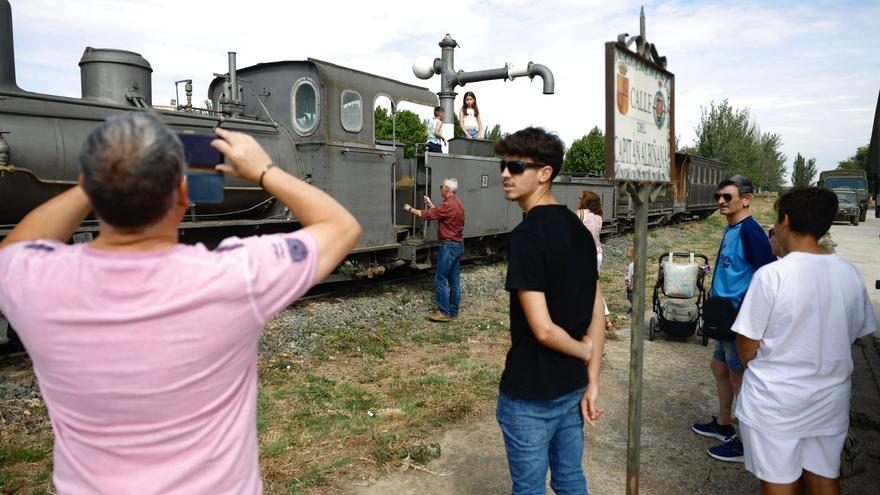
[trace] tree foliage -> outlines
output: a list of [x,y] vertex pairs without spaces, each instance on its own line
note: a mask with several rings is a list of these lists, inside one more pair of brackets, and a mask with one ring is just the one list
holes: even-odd
[[605,168],[605,141],[603,132],[597,127],[594,127],[588,134],[579,139],[574,141],[566,153],[563,165],[563,171],[570,172],[577,172],[595,174],[600,174],[604,172]]
[[791,184],[796,187],[801,186],[808,186],[813,183],[817,175],[816,160],[815,158],[806,159],[798,152],[793,163],[793,168],[791,176]]
[[748,109],[734,109],[725,98],[721,103],[711,102],[709,108],[703,107],[701,119],[695,130],[696,138],[693,146],[686,148],[690,153],[727,163],[727,175],[740,174],[749,177],[759,188],[771,190],[780,190],[787,171],[785,165],[786,157],[780,150],[783,141],[778,134],[761,132],[759,126],[752,120]]
[[484,133],[484,139],[488,140],[493,142],[492,150],[490,152],[490,156],[495,156],[494,152],[494,148],[497,143],[504,137],[508,135],[508,133],[502,133],[501,129],[500,124],[495,124],[492,128],[485,132]]
[[844,169],[867,170],[869,148],[868,144],[857,148],[856,153],[852,156],[839,162],[838,167]]
[[392,128],[394,117],[383,107],[377,107],[374,112],[375,140],[391,141],[394,136],[396,142],[404,144],[404,153],[407,158],[415,157],[417,146],[426,142],[428,121],[422,121],[416,113],[408,110],[401,110],[396,113],[396,126]]

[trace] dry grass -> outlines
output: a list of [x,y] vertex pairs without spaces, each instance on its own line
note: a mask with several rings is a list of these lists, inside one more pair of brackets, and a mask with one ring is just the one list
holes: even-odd
[[[357,329],[337,330],[306,361],[279,353],[261,360],[259,370],[258,423],[265,493],[333,493],[333,478],[372,478],[397,469],[407,469],[427,462],[441,454],[435,440],[443,429],[487,412],[493,407],[507,343],[507,295],[499,285],[498,293],[478,301],[468,301],[467,312],[453,323],[439,325],[417,320],[387,327],[380,325],[368,334]],[[5,421],[0,432],[0,493],[19,494],[51,493],[51,431],[42,403],[7,400],[0,402],[0,411]],[[650,231],[646,299],[649,304],[659,254],[670,250],[702,252],[713,262],[725,221],[716,214],[705,220]],[[613,322],[619,327],[628,324],[623,278],[629,261],[618,249],[605,257],[601,279]],[[757,197],[752,212],[762,225],[772,224],[772,197]],[[632,242],[631,235],[611,243]]]

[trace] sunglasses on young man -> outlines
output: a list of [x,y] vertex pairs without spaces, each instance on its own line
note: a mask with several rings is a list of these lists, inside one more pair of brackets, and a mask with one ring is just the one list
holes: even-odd
[[500,162],[500,172],[503,173],[505,168],[513,175],[522,174],[526,168],[540,168],[547,165],[540,163],[534,163],[519,161],[509,161],[501,159]]
[[728,193],[714,193],[713,198],[717,201],[722,198],[723,198],[725,202],[731,202],[733,199],[733,195]]

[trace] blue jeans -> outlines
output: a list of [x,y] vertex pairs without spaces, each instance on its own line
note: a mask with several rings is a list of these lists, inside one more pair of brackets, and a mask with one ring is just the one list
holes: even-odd
[[499,392],[496,414],[504,438],[514,495],[546,495],[546,475],[548,466],[551,472],[551,487],[557,495],[584,495],[588,492],[582,464],[584,449],[583,419],[580,412],[579,403],[585,390],[581,388],[570,393],[551,400],[523,400]]
[[713,354],[713,359],[717,360],[725,364],[730,371],[742,373],[745,369],[739,357],[738,351],[737,340],[731,341],[716,341],[715,348]]
[[467,128],[466,131],[471,138],[476,139],[478,135],[479,131],[479,129],[475,128]]
[[460,263],[464,249],[463,242],[441,241],[438,252],[435,279],[435,298],[440,312],[447,316],[457,316],[459,312],[460,298]]

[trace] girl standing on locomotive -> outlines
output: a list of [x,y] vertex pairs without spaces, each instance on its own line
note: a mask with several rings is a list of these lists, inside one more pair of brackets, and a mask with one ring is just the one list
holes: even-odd
[[484,134],[484,128],[481,119],[475,96],[473,92],[469,91],[465,93],[463,103],[459,113],[459,124],[465,138],[470,139],[482,139]]
[[[586,189],[582,193],[578,203],[577,216],[587,229],[591,233],[596,247],[597,257],[597,270],[601,272],[601,267],[603,256],[602,246],[600,238],[600,234],[603,222],[602,217],[603,213],[601,197],[596,192]],[[606,329],[610,329],[613,326],[609,318],[608,320],[609,311],[606,303],[604,311],[606,316]]]

